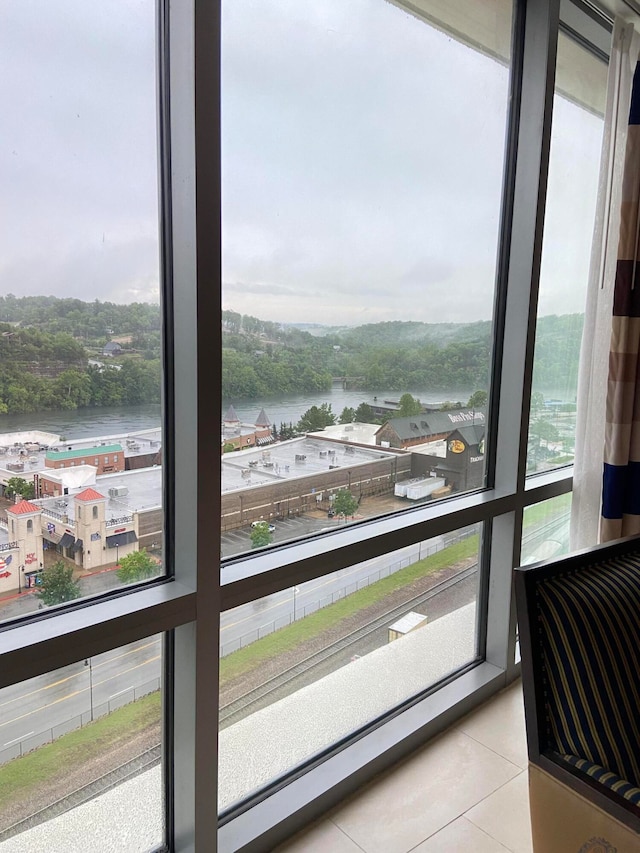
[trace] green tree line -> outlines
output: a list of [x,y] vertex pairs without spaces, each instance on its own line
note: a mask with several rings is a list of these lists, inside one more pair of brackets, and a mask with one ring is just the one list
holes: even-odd
[[[259,398],[278,394],[317,393],[329,390],[333,377],[347,377],[351,388],[375,393],[380,390],[397,391],[418,388],[440,391],[488,387],[491,358],[491,323],[439,324],[397,321],[329,331],[324,335],[311,335],[308,331],[226,310],[222,320],[223,344],[222,394],[226,399]],[[39,296],[18,298],[11,294],[0,298],[0,328],[0,413],[27,413],[50,409],[73,409],[85,406],[109,406],[159,402],[162,376],[160,370],[161,322],[159,307],[140,303],[123,305]],[[548,316],[538,319],[533,388],[569,387],[576,382],[583,315]],[[88,354],[115,334],[130,334],[137,357],[127,358],[126,349],[118,368],[113,363],[101,368],[88,365]]]

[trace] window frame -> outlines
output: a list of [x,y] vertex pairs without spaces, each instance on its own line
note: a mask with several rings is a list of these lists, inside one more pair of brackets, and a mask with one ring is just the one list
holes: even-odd
[[[325,535],[225,562],[221,581],[216,543],[220,533],[220,454],[210,437],[221,421],[221,353],[220,0],[177,3],[157,0],[161,260],[164,322],[163,359],[165,553],[171,576],[93,600],[83,601],[0,626],[0,688],[158,633],[165,635],[163,690],[164,737],[163,760],[168,850],[213,850],[216,836],[219,850],[259,850],[279,842],[518,676],[512,570],[518,563],[524,508],[572,490],[571,468],[526,477],[527,436],[559,19],[559,0],[515,0],[510,113],[506,150],[496,309],[494,364],[488,437],[488,487],[480,491],[353,526]],[[226,817],[218,833],[216,766],[220,613],[226,610],[383,553],[475,523],[483,523],[489,532],[486,554],[486,618],[483,661],[377,726],[374,736],[364,735],[283,787],[259,798],[253,806]]]

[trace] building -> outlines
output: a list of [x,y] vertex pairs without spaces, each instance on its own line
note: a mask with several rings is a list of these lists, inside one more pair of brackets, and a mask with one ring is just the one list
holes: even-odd
[[392,447],[405,449],[429,442],[440,441],[447,438],[458,426],[466,424],[475,425],[483,425],[485,421],[484,411],[461,409],[449,411],[427,412],[414,416],[390,419],[376,431],[376,444],[383,447]]
[[120,355],[124,351],[120,343],[113,341],[109,341],[103,348],[102,355],[108,357],[112,357]]
[[119,443],[110,445],[101,445],[84,449],[48,450],[45,457],[45,467],[56,470],[73,467],[80,465],[91,465],[97,469],[98,475],[120,472],[125,470],[125,459],[123,449]]
[[446,452],[444,458],[439,455],[430,455],[426,452],[419,454],[412,454],[414,461],[413,471],[426,470],[433,471],[435,475],[446,479],[446,485],[456,492],[468,491],[482,487],[484,478],[484,441],[485,429],[484,425],[462,426],[448,434],[445,443]]
[[[392,46],[409,80],[411,48],[424,27],[451,52],[435,87],[456,123],[456,134],[439,143],[440,114],[432,111],[429,135],[403,133],[388,153],[414,179],[407,142],[416,146],[423,165],[437,158],[439,180],[429,191],[429,218],[409,209],[425,250],[414,258],[397,254],[394,274],[378,287],[409,315],[417,301],[469,305],[480,277],[497,280],[492,373],[495,408],[486,432],[491,467],[484,491],[324,535],[217,567],[220,451],[212,439],[220,425],[220,183],[219,179],[220,25],[216,4],[172,4],[165,24],[172,51],[159,41],[161,88],[172,108],[160,111],[160,138],[172,143],[170,155],[161,157],[162,198],[174,203],[162,234],[167,292],[177,299],[165,316],[167,346],[173,343],[166,447],[173,577],[88,606],[67,608],[4,630],[0,669],[4,686],[42,675],[55,678],[58,669],[159,633],[171,637],[165,648],[166,761],[164,776],[170,807],[166,833],[154,842],[179,852],[221,850],[271,850],[399,760],[415,754],[430,739],[517,677],[519,668],[511,589],[514,555],[520,553],[522,513],[572,492],[571,472],[562,470],[526,482],[524,465],[542,252],[556,241],[565,256],[583,259],[589,250],[571,238],[567,218],[545,219],[556,64],[559,97],[571,96],[565,135],[577,143],[573,118],[582,110],[595,120],[602,112],[600,94],[614,8],[607,0],[593,6],[562,5],[561,59],[557,61],[558,3],[529,0],[512,17],[512,5],[486,2],[396,2],[375,7],[396,16],[380,41],[356,42],[375,33],[365,23],[351,29],[328,65],[344,91],[355,91],[363,109],[344,110],[353,144],[341,142],[343,179],[351,168],[366,187],[369,204],[345,209],[347,251],[357,256],[359,231],[370,233],[388,250],[404,225],[385,190],[384,155],[374,170],[366,158],[366,143],[391,140],[404,104],[400,87],[390,110],[382,96],[391,84],[392,62],[380,61],[380,77],[351,79],[339,74],[339,54],[354,56],[357,69],[373,73],[382,49]],[[476,608],[458,607],[449,620],[470,643],[462,665],[441,618],[349,666],[358,668],[358,704],[345,702],[354,669],[307,687],[295,703],[298,713],[287,741],[277,741],[268,725],[253,725],[253,752],[246,749],[251,718],[216,734],[219,711],[218,652],[222,613],[232,622],[237,607],[262,608],[296,596],[300,587],[381,557],[472,525],[486,536],[478,570],[484,595]],[[282,102],[317,181],[305,185],[304,211],[314,208],[322,174],[304,133],[308,116],[286,90],[260,113],[260,135],[244,134],[245,149],[266,149],[267,118],[275,119],[274,147],[287,167]],[[431,813],[427,774],[415,772],[409,794],[389,823],[398,845],[410,833],[404,849],[417,849],[427,837],[414,837],[415,824]],[[129,796],[122,811],[96,805],[90,825],[76,834],[87,847],[96,831],[111,839],[108,819],[140,833],[136,797]],[[277,86],[300,83],[321,129],[323,153],[332,124],[319,98],[309,98],[302,31],[296,17],[297,75],[284,66]],[[475,98],[459,75],[476,54],[497,66],[503,84],[494,97]],[[446,794],[446,822],[458,817],[462,762],[446,754],[434,785]],[[422,284],[434,268],[427,253],[450,229],[460,249],[440,274],[440,291]],[[408,106],[411,120],[428,93],[438,52],[418,46],[425,78],[410,77],[416,88]],[[389,701],[332,742],[343,709],[360,710],[366,697],[382,697]],[[586,157],[576,176],[562,172],[562,190],[575,191],[599,170],[599,160]],[[498,201],[493,219],[474,206],[476,187],[486,179]],[[246,31],[258,30],[261,49],[284,50],[274,26],[267,39],[252,14]],[[321,754],[304,754],[307,729],[329,733]],[[260,88],[267,87],[269,62],[260,62],[258,73],[248,62],[242,82],[257,77]],[[452,657],[446,676],[430,670],[436,646]],[[480,141],[489,122],[496,163],[482,160]],[[251,769],[268,758],[278,758],[277,774],[250,777]],[[235,799],[224,799],[240,774],[254,787]],[[466,262],[475,239],[483,242],[482,269]],[[254,722],[284,723],[278,708],[266,707]],[[416,676],[398,708],[397,678]],[[336,195],[325,209],[324,224],[341,213]],[[406,201],[410,186],[393,183],[393,200]],[[308,28],[336,38],[329,19],[319,28],[313,18]],[[422,630],[434,632],[430,653],[419,647]],[[367,93],[372,93],[375,110],[363,131]],[[319,81],[327,103],[334,104],[319,62]],[[475,159],[464,171],[458,157],[470,148]],[[216,807],[220,786],[225,810],[219,825]],[[445,157],[455,147],[453,171],[445,172]],[[142,822],[149,810],[149,797],[140,796]],[[369,800],[369,814],[383,811],[377,798]],[[366,822],[366,816],[350,823],[355,835]],[[483,239],[486,219],[497,241]],[[339,269],[339,284],[346,290],[350,278]],[[398,36],[395,24],[408,27],[409,38]],[[370,847],[384,850],[385,838],[377,838]],[[335,316],[340,319],[340,293],[335,295]],[[473,123],[472,108],[483,120]]]
[[221,444],[223,453],[259,446],[265,446],[275,441],[271,423],[263,408],[258,415],[254,424],[242,423],[238,417],[232,404],[223,418]]
[[139,548],[138,512],[125,512],[121,503],[90,487],[74,495],[61,499],[32,502],[22,500],[6,509],[6,518],[0,518],[0,533],[4,532],[8,541],[0,545],[0,553],[4,562],[3,570],[0,574],[0,595],[34,586],[32,581],[44,563],[44,552],[55,552],[66,559],[74,562],[80,572],[94,571],[103,566],[111,565]]

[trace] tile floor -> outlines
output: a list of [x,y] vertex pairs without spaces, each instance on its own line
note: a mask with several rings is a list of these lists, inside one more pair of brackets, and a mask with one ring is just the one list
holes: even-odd
[[279,853],[452,853],[481,853],[528,853],[532,850],[528,803],[527,758],[521,685],[519,680],[387,773],[377,778],[347,801],[278,849]]

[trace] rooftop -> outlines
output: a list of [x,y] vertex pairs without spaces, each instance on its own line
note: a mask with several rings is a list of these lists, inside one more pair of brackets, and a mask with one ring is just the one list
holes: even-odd
[[46,452],[45,459],[52,461],[72,459],[87,457],[98,454],[107,454],[120,453],[124,450],[120,444],[108,444],[63,451],[54,448]]
[[[162,432],[159,427],[136,432],[66,441],[62,441],[59,436],[39,430],[33,430],[0,434],[0,481],[16,475],[25,477],[44,470],[46,454],[55,451],[49,458],[57,459],[76,458],[90,455],[90,450],[96,450],[100,453],[124,452],[125,458],[134,457],[158,452],[162,445]],[[118,450],[111,449],[117,445]]]
[[254,487],[277,481],[316,474],[340,467],[351,467],[380,459],[391,458],[397,454],[379,448],[371,449],[337,443],[314,436],[308,436],[274,444],[263,450],[256,448],[225,454],[222,459],[222,492]]
[[[105,515],[107,520],[118,518],[136,511],[144,511],[162,507],[162,468],[157,466],[152,468],[147,468],[107,475],[97,478],[95,494],[102,498],[106,498]],[[46,498],[38,500],[38,504],[56,513],[67,515],[71,521],[75,519],[75,498],[94,500],[98,498],[81,498],[86,492],[94,493],[94,489],[87,489],[77,494],[72,493],[59,498]],[[115,489],[126,490],[126,494],[112,495],[108,492]]]
[[40,507],[24,499],[18,503],[8,507],[7,512],[18,515],[31,513],[40,511]]

